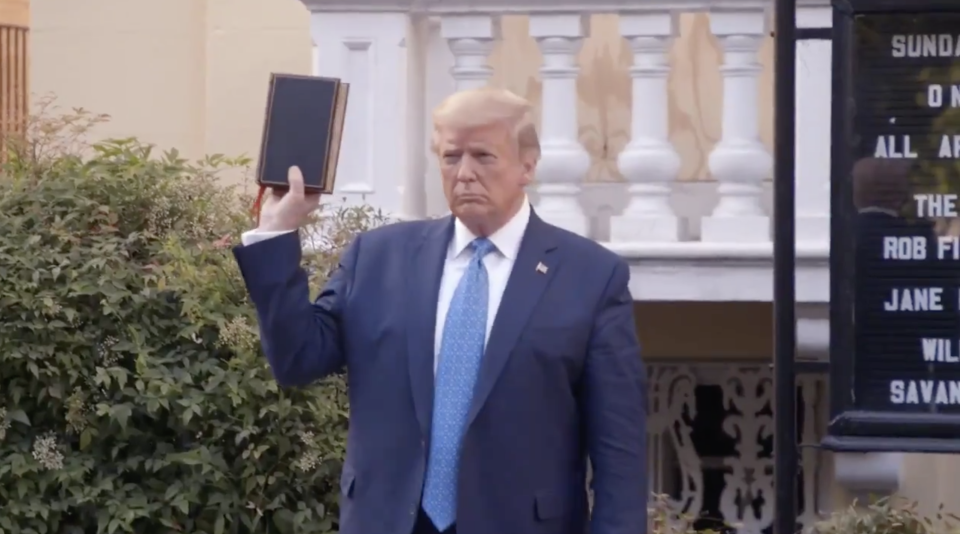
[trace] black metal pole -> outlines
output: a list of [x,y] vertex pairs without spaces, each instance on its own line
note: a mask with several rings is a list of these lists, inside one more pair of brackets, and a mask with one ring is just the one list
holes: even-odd
[[797,529],[797,493],[798,463],[795,356],[796,344],[795,293],[795,133],[796,0],[776,0],[774,9],[775,21],[775,79],[774,214],[774,286],[773,290],[774,312],[774,399],[775,426],[774,451],[775,505],[774,534],[795,534]]

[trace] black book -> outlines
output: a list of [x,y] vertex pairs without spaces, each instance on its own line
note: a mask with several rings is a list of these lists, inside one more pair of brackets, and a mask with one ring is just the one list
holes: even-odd
[[349,85],[334,78],[271,73],[260,156],[256,175],[258,185],[280,189],[288,189],[287,176],[289,167],[296,166],[302,171],[306,193],[332,194],[333,190],[345,116]]

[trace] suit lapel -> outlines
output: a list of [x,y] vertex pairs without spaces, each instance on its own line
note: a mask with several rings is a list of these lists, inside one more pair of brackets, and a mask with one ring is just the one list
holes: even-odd
[[417,243],[410,247],[407,265],[408,295],[409,306],[407,317],[409,323],[408,338],[408,358],[410,381],[416,413],[424,440],[430,436],[434,393],[434,348],[438,297],[448,245],[452,237],[453,223],[451,216],[435,221],[431,221]]
[[471,424],[487,399],[512,352],[534,309],[551,280],[560,267],[559,254],[555,253],[556,245],[555,234],[552,228],[541,220],[532,212],[525,234],[501,301],[487,344],[467,421],[467,427]]

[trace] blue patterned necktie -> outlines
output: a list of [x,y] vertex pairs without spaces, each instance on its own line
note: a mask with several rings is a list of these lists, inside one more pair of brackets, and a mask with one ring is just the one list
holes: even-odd
[[467,418],[484,351],[488,310],[488,275],[482,259],[496,247],[485,238],[478,238],[471,243],[474,253],[468,268],[459,282],[451,301],[444,325],[436,378],[430,448],[422,504],[423,509],[439,532],[448,529],[456,520],[457,486],[460,451]]

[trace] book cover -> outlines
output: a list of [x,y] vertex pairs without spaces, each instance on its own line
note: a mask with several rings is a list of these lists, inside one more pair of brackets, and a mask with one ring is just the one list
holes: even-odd
[[273,73],[270,80],[261,149],[256,175],[258,185],[280,189],[288,188],[287,173],[290,166],[298,166],[304,177],[305,190],[309,193],[331,194],[334,190],[337,162],[339,155],[346,109],[349,86],[338,79],[332,78]]

